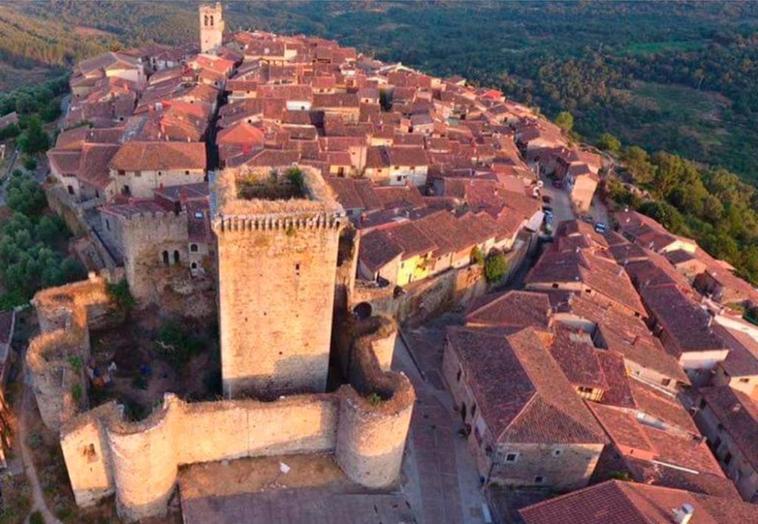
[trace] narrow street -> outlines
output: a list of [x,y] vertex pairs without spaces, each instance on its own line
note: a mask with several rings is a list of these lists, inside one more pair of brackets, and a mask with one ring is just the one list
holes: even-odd
[[[421,508],[415,512],[423,524],[479,524],[487,522],[489,517],[474,460],[467,447],[466,439],[459,434],[460,419],[453,410],[453,402],[443,383],[440,368],[444,330],[444,326],[454,321],[443,316],[422,327],[407,331],[405,339],[398,337],[392,369],[403,371],[411,380],[416,391],[417,401],[414,409],[403,472],[409,483],[404,490],[414,508]],[[413,346],[412,350],[406,346],[406,340]]]

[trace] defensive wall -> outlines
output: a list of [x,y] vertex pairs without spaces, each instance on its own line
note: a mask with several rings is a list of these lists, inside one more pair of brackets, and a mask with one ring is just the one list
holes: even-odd
[[168,502],[175,489],[178,470],[181,465],[246,457],[323,452],[332,453],[348,478],[366,487],[379,488],[392,485],[399,474],[415,396],[409,380],[403,374],[383,371],[375,354],[394,344],[395,330],[391,321],[371,319],[356,330],[365,334],[354,341],[350,350],[353,354],[349,385],[342,386],[335,392],[284,397],[271,402],[247,399],[186,403],[170,393],[165,396],[162,405],[144,421],[126,422],[118,405],[112,402],[80,415],[64,425],[61,431],[61,446],[77,504],[85,507],[115,493],[119,515],[129,521],[165,514]]
[[36,309],[41,333],[31,340],[26,355],[26,364],[29,371],[35,396],[43,422],[50,429],[57,430],[67,420],[74,416],[82,406],[87,406],[87,394],[85,366],[90,354],[89,329],[102,324],[112,309],[106,286],[107,281],[118,276],[114,273],[104,273],[102,277],[91,273],[88,280],[39,291],[31,301]]

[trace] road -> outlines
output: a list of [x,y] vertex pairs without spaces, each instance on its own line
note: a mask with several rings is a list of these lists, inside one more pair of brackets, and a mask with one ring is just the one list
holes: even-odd
[[[553,187],[551,179],[543,175],[541,178],[544,184],[542,191],[543,196],[548,196],[552,199],[550,205],[552,208],[554,217],[553,222],[553,229],[555,230],[560,222],[571,220],[577,218],[573,212],[569,195],[567,191],[561,188]],[[609,215],[606,207],[596,191],[589,213],[593,218],[593,223],[603,223],[609,226]]]

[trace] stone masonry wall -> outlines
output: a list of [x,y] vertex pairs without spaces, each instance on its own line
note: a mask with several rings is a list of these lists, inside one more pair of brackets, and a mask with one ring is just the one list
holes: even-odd
[[394,482],[399,472],[415,396],[409,380],[402,374],[381,372],[373,350],[374,344],[395,333],[382,330],[380,335],[369,335],[355,345],[361,356],[354,359],[365,384],[357,390],[345,385],[335,393],[293,396],[270,402],[251,400],[229,400],[217,402],[187,403],[170,394],[166,395],[162,406],[147,419],[136,423],[124,422],[120,408],[114,403],[105,404],[72,420],[61,429],[61,444],[75,498],[80,507],[90,505],[115,492],[119,515],[129,521],[164,514],[175,487],[178,466],[187,464],[252,456],[318,452],[333,452],[337,461],[351,480],[369,487],[386,486]]
[[324,391],[327,377],[340,221],[325,217],[306,221],[277,220],[221,228],[217,227],[219,272],[219,300],[222,358],[222,372],[225,394],[231,398],[250,392],[260,398],[270,398],[283,394]]
[[[140,301],[158,302],[163,282],[161,276],[165,267],[162,254],[165,250],[169,257],[169,264],[178,268],[188,268],[188,234],[186,213],[157,212],[137,215],[127,219],[121,217],[122,243],[121,250],[123,254],[126,275],[132,295]],[[175,265],[174,258],[174,251],[179,253],[179,263]]]
[[32,302],[36,309],[41,333],[30,341],[26,357],[26,362],[42,420],[48,428],[56,430],[67,420],[75,415],[81,406],[87,405],[84,365],[88,359],[90,350],[89,327],[110,310],[110,300],[106,291],[106,279],[92,274],[88,280],[41,291],[36,294]]

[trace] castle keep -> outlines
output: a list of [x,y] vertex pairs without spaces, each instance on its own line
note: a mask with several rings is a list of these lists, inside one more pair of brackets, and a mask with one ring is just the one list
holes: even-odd
[[[250,393],[259,398],[268,398],[290,393],[323,392],[326,386],[331,335],[333,302],[339,233],[344,221],[344,213],[319,174],[306,168],[302,172],[302,179],[294,183],[282,175],[272,182],[270,173],[258,173],[244,169],[223,170],[216,181],[213,227],[218,239],[219,267],[219,311],[221,338],[222,375],[225,395],[230,398]],[[294,198],[276,198],[283,192],[292,191]],[[253,198],[243,198],[246,190]]]

